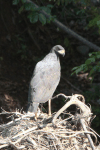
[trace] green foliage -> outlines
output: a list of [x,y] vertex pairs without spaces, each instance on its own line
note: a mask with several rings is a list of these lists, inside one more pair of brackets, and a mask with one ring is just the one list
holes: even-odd
[[50,0],[48,1],[52,1],[56,2],[57,5],[66,5],[64,6],[69,5],[67,4],[72,2],[75,3],[79,2],[84,5],[86,5],[87,1],[88,0]]
[[43,14],[39,14],[39,20],[42,24],[42,25],[46,24],[46,18]]
[[[86,97],[88,103],[91,103],[92,100],[95,104],[98,103],[94,100],[96,100],[100,101],[100,85],[97,85],[93,86],[92,84],[92,89],[93,90],[84,92],[84,96]],[[98,117],[100,113],[100,109],[98,104],[98,106],[92,105],[92,111],[96,116],[96,117],[94,121],[96,122],[93,122],[95,128],[96,127],[100,127],[100,120],[99,122],[100,118]]]
[[3,57],[0,57],[0,61],[4,60],[3,59]]
[[22,3],[26,3],[26,0],[21,0]]
[[65,48],[66,46],[68,51],[72,50],[71,44],[69,40],[67,39],[69,38],[65,38],[64,41]]
[[[31,2],[27,2],[27,0],[13,0],[13,5],[18,5],[20,3],[21,6],[19,10],[19,13],[22,13],[23,11],[27,11],[29,12],[28,17],[31,23],[37,23],[35,22],[40,21],[44,26],[47,23],[49,23],[55,19],[55,17],[51,17],[51,11],[54,6],[54,5],[49,4],[46,6],[41,6],[38,8],[32,3]],[[71,3],[77,4],[79,2],[81,5],[82,6],[81,9],[75,10],[75,14],[82,17],[87,11],[86,6],[87,8],[87,6],[91,8],[89,11],[90,11],[90,15],[91,17],[89,18],[89,22],[87,28],[90,28],[95,26],[98,27],[99,31],[100,34],[100,10],[96,7],[92,5],[91,4],[91,0],[64,0],[49,0],[48,3],[51,2],[55,3],[55,5],[57,5],[61,7],[62,5],[62,8],[66,6],[70,3],[73,2]],[[50,17],[49,19],[46,18],[44,14],[41,14],[41,10],[45,11]],[[36,18],[35,16],[36,14]]]
[[[50,5],[47,5],[45,8],[45,6],[37,8],[33,6],[32,8],[32,6],[28,7],[25,7],[26,10],[30,10],[31,11],[28,16],[29,19],[31,23],[35,23],[39,20],[42,24],[43,25],[47,24],[45,23],[49,23],[56,17],[51,17],[50,13],[51,15],[51,8],[54,6]],[[45,17],[46,16],[41,13],[41,10],[45,11],[50,17],[48,19]]]
[[85,10],[84,9],[76,11],[76,15],[83,15],[85,12]]
[[[62,8],[62,12],[61,12],[64,16],[65,14],[65,10],[63,13],[63,7],[66,7],[70,2],[71,4],[71,2],[75,4],[80,3],[82,7],[80,8],[82,9],[77,9],[75,10],[75,14],[78,16],[84,16],[84,14],[88,15],[86,14],[87,12],[86,6],[87,8],[87,6],[91,8],[90,12],[90,16],[88,20],[90,20],[87,22],[89,22],[87,26],[86,25],[85,29],[88,28],[86,29],[93,27],[98,27],[98,32],[100,35],[100,10],[96,7],[92,5],[91,4],[91,0],[63,0],[50,0],[48,1],[48,5],[46,6],[41,6],[37,8],[33,3],[29,2],[26,1],[28,0],[13,0],[13,5],[18,5],[20,2],[20,7],[18,12],[21,13],[24,11],[28,11],[28,19],[29,19],[31,23],[37,23],[35,22],[40,21],[44,26],[47,23],[49,23],[55,19],[55,16],[52,17],[51,15],[51,11],[54,6],[54,5],[49,4],[49,2],[53,2],[54,3],[55,1],[55,5],[61,6],[59,7]],[[49,16],[49,18],[47,19],[44,14],[41,14],[41,10],[46,12]]]
[[13,5],[17,5],[19,2],[19,0],[13,0],[12,4],[13,2]]
[[[90,101],[93,100],[95,101],[95,99],[99,99],[100,101],[100,93],[99,95],[100,91],[100,85],[92,85],[91,89],[92,87],[92,90],[84,92],[84,96],[86,97],[88,103],[92,102]],[[95,94],[94,95],[94,93],[95,93]],[[99,110],[100,112],[100,109]]]
[[[13,5],[17,5],[20,1],[21,5],[21,6],[18,11],[19,13],[19,14],[23,12],[24,11],[28,11],[28,16],[27,16],[31,23],[37,23],[35,22],[39,21],[43,24],[41,25],[46,25],[44,24],[49,23],[55,19],[55,16],[51,17],[51,11],[53,7],[53,5],[49,4],[47,6],[43,6],[37,7],[32,3],[31,2],[27,2],[27,0],[13,0]],[[41,13],[41,10],[46,12],[49,16],[49,18],[47,19],[44,14]]]
[[70,43],[68,39],[69,38],[65,38],[64,40],[64,44],[67,48],[68,47]]
[[96,17],[89,21],[88,27],[92,27],[97,26],[99,29],[99,34],[100,32],[100,15],[97,15]]
[[100,56],[100,52],[94,52],[89,54],[89,58],[84,62],[86,63],[79,66],[73,68],[72,71],[75,71],[71,74],[73,75],[75,72],[77,74],[82,71],[84,72],[89,71],[89,78],[91,76],[95,76],[93,75],[97,72],[100,72],[100,60],[99,62]]
[[17,0],[13,0],[12,4],[13,2],[13,5],[17,5],[20,1],[23,3],[26,3],[27,0]]
[[28,15],[28,19],[29,18],[31,23],[36,23],[38,20],[38,13],[36,12],[32,12]]

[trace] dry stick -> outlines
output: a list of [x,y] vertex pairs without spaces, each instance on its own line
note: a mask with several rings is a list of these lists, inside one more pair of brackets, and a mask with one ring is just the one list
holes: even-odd
[[[87,137],[90,143],[92,150],[95,150],[95,148],[92,140],[90,135],[88,134],[86,134]],[[80,122],[85,132],[86,131],[87,131],[85,123],[86,123],[84,119],[80,119]]]
[[72,116],[61,121],[56,125],[58,125],[64,122],[65,121],[66,121],[73,118],[73,114]]
[[65,94],[61,93],[57,95],[52,98],[52,100],[59,97],[60,96],[62,96],[66,99],[73,97],[71,96],[66,96]]
[[[23,119],[27,119],[27,120],[31,118],[32,117],[34,117],[34,113],[31,117],[30,114],[26,114],[24,115],[23,115],[19,118],[18,118],[13,121],[11,121],[6,124],[4,124],[0,125],[0,131],[1,131],[5,128],[12,126],[18,123],[19,121]],[[16,114],[16,112],[13,113]],[[2,114],[1,112],[0,115]],[[28,117],[29,117],[29,118],[28,119]]]
[[90,108],[82,102],[77,99],[78,96],[82,96],[82,97],[84,96],[76,94],[72,96],[70,100],[71,101],[69,101],[57,112],[54,116],[53,120],[52,121],[53,125],[57,126],[56,125],[55,122],[57,117],[66,109],[71,105],[74,104],[78,106],[82,111],[85,117],[86,116],[90,114],[91,114]]
[[37,144],[31,137],[27,137],[29,138],[26,138],[28,142],[29,142],[33,145],[34,145],[35,148],[37,145]]
[[[14,145],[19,142],[26,136],[28,136],[26,134],[22,136],[21,135],[21,139],[20,137],[16,142],[13,142]],[[9,146],[9,141],[6,140],[6,142],[7,144],[4,143],[4,145],[0,146],[0,148],[6,147]],[[1,141],[3,145],[3,142],[1,140],[0,143],[1,145]],[[31,140],[31,142],[32,142],[32,141]]]
[[[72,135],[68,135],[68,136],[62,136],[62,135],[54,134],[60,137],[62,137],[62,138],[70,138],[70,137],[75,137],[77,135],[84,133],[89,135],[90,134],[94,136],[97,144],[97,138],[96,135],[93,133],[88,131],[80,131],[80,132],[76,132],[76,133],[74,132],[74,133],[73,132],[71,133],[71,132],[60,132],[61,133],[64,134],[64,133],[67,133],[67,134],[72,134]],[[72,133],[73,133],[73,134]]]
[[[86,134],[90,134],[94,136],[97,143],[97,139],[95,135],[95,134],[89,131],[85,131],[71,132],[65,132],[67,131],[63,132],[65,131],[61,132],[56,132],[56,135],[55,133],[54,135],[55,131],[54,133],[52,131],[50,132],[38,130],[33,130],[35,131],[31,131],[31,132],[35,133],[33,132],[42,132],[53,135],[53,136],[56,140],[57,142],[58,140],[59,139],[55,136],[58,136],[64,138],[75,137],[77,135],[85,133]],[[14,145],[21,141],[23,138],[30,134],[30,131],[27,132],[28,133],[23,132],[22,134],[17,134],[17,136],[16,137],[12,137],[10,140],[14,139],[13,140],[17,137],[20,136],[22,137],[18,137],[20,138],[14,142],[12,142]],[[0,144],[4,144],[4,145],[8,144],[8,146],[10,142],[8,138],[8,141],[7,138],[4,142],[4,140],[0,140]],[[72,135],[64,136],[64,137],[60,135],[57,134],[65,134],[63,133],[67,134],[71,134]],[[24,134],[23,136],[21,135]],[[32,144],[32,141],[31,142]]]
[[23,145],[19,146],[19,147],[14,144],[15,143],[10,141],[9,144],[9,146],[10,144],[12,148],[13,146],[14,150],[19,150],[25,148],[25,146]]
[[[15,144],[21,141],[24,137],[28,135],[33,131],[37,129],[37,127],[32,127],[34,128],[31,128],[27,130],[22,133],[20,133],[11,138],[10,140],[15,140],[13,139],[17,138],[21,136],[21,138],[20,138],[15,142],[11,142],[14,144]],[[10,143],[8,139],[8,142],[7,139],[4,141],[4,146],[0,146],[0,148],[6,147],[9,146]],[[2,141],[0,141],[1,144]],[[6,143],[6,144],[5,145],[5,143]],[[2,143],[2,144],[3,144],[3,143]]]
[[10,145],[8,144],[3,144],[5,145],[0,145],[0,149],[6,147]]
[[8,141],[6,139],[6,145],[4,141],[4,143],[4,145],[3,142],[1,141],[0,140],[0,144],[3,144],[3,145],[0,145],[0,149],[6,147],[10,145],[14,147],[16,149],[21,149],[25,147],[25,146],[22,145],[19,147],[14,144],[19,143],[17,142],[21,141],[22,138],[25,138],[23,137],[19,138],[21,139],[19,139],[15,142],[13,142],[9,141],[9,138]]
[[[77,39],[91,48],[95,50],[93,51],[100,51],[100,47],[99,47],[96,45],[90,42],[84,38],[73,31],[67,27],[59,21],[56,19],[53,21],[54,24],[65,32],[71,35],[75,38]],[[51,16],[46,13],[45,11],[41,10],[40,12],[44,15],[45,15],[45,16],[48,20]],[[39,6],[35,4],[35,3],[30,0],[25,0],[28,2],[34,4],[37,9]]]
[[95,133],[100,139],[100,135],[92,129],[91,128],[87,126],[86,128],[90,129],[93,133]]
[[[81,108],[79,109],[81,109],[83,114],[84,114],[85,117],[87,113],[88,117],[90,113],[91,115],[91,112],[89,108],[90,107],[88,107],[83,103],[77,99],[78,95],[77,93],[75,96],[74,94],[69,102],[68,102],[57,112],[52,121],[52,122],[55,126],[55,121],[58,116],[67,108],[71,105],[74,104],[75,104]],[[89,134],[86,134],[88,139],[89,139],[89,140],[92,150],[95,150],[92,139],[91,138]],[[86,131],[87,131],[85,124],[85,120],[84,119],[80,119],[80,121],[85,132]]]
[[37,129],[37,127],[34,127],[30,128],[27,130],[23,132],[18,134],[11,138],[12,140],[20,136],[25,135],[25,136],[29,134],[35,130]]

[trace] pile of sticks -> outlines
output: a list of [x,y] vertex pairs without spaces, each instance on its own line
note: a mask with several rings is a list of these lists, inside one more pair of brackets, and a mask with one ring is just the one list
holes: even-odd
[[[65,150],[63,149],[70,150],[77,150],[81,149],[94,150],[99,150],[99,146],[96,146],[98,141],[96,136],[100,137],[94,130],[90,128],[90,124],[93,117],[93,113],[92,115],[91,110],[85,103],[85,98],[81,95],[76,94],[72,96],[67,96],[63,94],[60,94],[55,97],[62,96],[69,101],[56,113],[54,113],[50,118],[47,114],[40,112],[38,113],[38,117],[37,122],[34,118],[34,114],[33,113],[29,113],[27,114],[23,112],[22,113],[17,110],[15,111],[17,112],[8,112],[4,110],[3,109],[1,114],[0,112],[0,116],[5,115],[12,120],[7,123],[3,124],[0,125],[0,149],[9,150],[13,148],[19,150],[19,149],[28,150],[26,149],[35,150],[50,150],[48,149],[57,150]],[[68,107],[72,105],[76,105],[78,111],[76,111],[74,115],[69,112],[66,112]],[[93,141],[91,137],[91,135],[95,139],[93,143]]]

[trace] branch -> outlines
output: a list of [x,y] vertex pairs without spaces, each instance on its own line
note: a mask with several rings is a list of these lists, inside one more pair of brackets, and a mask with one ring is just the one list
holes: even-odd
[[[89,122],[91,118],[91,113],[92,115],[90,108],[86,105],[84,104],[86,103],[84,103],[79,100],[78,99],[79,95],[80,97],[81,95],[76,94],[72,96],[69,102],[66,103],[55,115],[52,121],[53,125],[57,127],[57,123],[56,125],[55,122],[58,116],[66,109],[70,106],[74,104],[80,108],[81,112],[81,118],[79,119],[81,124],[84,131],[87,132],[88,131],[86,127],[87,123],[88,122]],[[92,150],[95,150],[95,148],[89,132],[87,133],[85,133],[90,143]],[[83,101],[85,101],[84,97],[82,95]],[[95,135],[94,134],[96,141],[97,143],[97,139]],[[72,134],[71,136],[73,136]]]
[[59,97],[59,96],[63,96],[66,100],[67,99],[71,98],[71,96],[66,96],[65,94],[61,93],[57,95],[52,98],[52,100]]
[[[51,121],[53,116],[52,114],[52,117],[48,117],[47,114],[41,112],[37,121],[33,120],[34,114],[35,113],[31,113],[25,114],[23,111],[23,115],[20,111],[16,110],[16,112],[8,112],[2,109],[3,111],[0,115],[6,115],[7,117],[13,115],[13,121],[11,121],[5,124],[1,124],[0,127],[0,149],[9,146],[17,150],[30,148],[35,150],[40,149],[53,149],[58,150],[56,149],[62,150],[67,148],[68,149],[79,149],[83,148],[83,149],[87,148],[87,149],[91,147],[94,150],[96,149],[96,146],[92,145],[94,144],[90,136],[94,136],[95,140],[95,143],[97,143],[97,137],[95,131],[93,131],[89,127],[89,131],[87,128],[90,123],[90,122],[92,115],[91,110],[86,104],[85,106],[85,101],[84,96],[76,94],[71,96],[67,96],[61,93],[54,97],[53,98],[53,99],[59,96],[63,96],[66,100],[71,99],[67,102],[67,106],[65,103],[64,107],[57,112],[53,119],[53,123],[55,123],[55,119],[58,128],[54,128],[54,127]],[[80,108],[80,114],[76,112],[75,115],[70,113],[65,113],[65,116],[68,115],[70,116],[64,119],[64,120],[60,118],[58,119],[57,120],[58,115],[72,104],[74,104]],[[80,127],[80,131],[74,129],[78,129],[76,128]],[[79,100],[82,99],[81,101]],[[73,125],[74,122],[74,127]],[[87,140],[88,137],[88,142]]]
[[[91,111],[89,107],[83,103],[85,100],[83,96],[81,95],[76,94],[72,96],[70,100],[70,101],[67,102],[55,115],[52,121],[52,122],[56,127],[55,122],[56,120],[59,115],[70,106],[74,104],[79,107],[83,114],[83,116],[86,116],[91,114]],[[80,97],[78,96],[82,96],[83,100],[83,102],[82,102],[76,98]],[[90,117],[89,118],[90,120]],[[88,121],[89,121],[89,120],[88,119]]]
[[[54,24],[65,32],[69,34],[83,43],[92,49],[94,49],[94,51],[100,51],[100,47],[90,42],[81,36],[70,29],[63,24],[59,21],[56,19],[53,21],[53,25]],[[49,16],[45,11],[41,10],[40,12],[44,15],[45,15],[45,16],[48,20],[50,18],[50,14]],[[25,0],[29,3],[33,3],[34,4],[37,9],[39,6],[35,4],[35,3],[30,0]]]
[[[95,148],[92,140],[90,135],[88,134],[86,134],[87,137],[90,143],[92,150],[95,150]],[[80,122],[82,126],[84,131],[87,131],[86,127],[85,123],[86,124],[85,120],[84,119],[80,119]]]

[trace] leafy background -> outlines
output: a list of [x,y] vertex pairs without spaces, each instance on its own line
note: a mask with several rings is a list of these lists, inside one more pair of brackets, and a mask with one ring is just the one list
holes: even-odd
[[[1,31],[0,40],[0,86],[1,84],[0,93],[0,106],[4,109],[8,111],[13,111],[17,108],[25,110],[27,106],[27,99],[29,83],[34,68],[36,63],[44,57],[50,50],[54,45],[61,44],[66,50],[66,56],[61,59],[62,74],[60,83],[55,93],[55,95],[59,93],[63,93],[67,95],[71,95],[75,93],[80,93],[84,95],[86,99],[86,103],[90,104],[93,112],[96,117],[92,123],[92,127],[100,134],[100,69],[100,52],[95,52],[92,48],[85,54],[77,51],[77,47],[83,45],[82,43],[63,31],[52,23],[56,19],[57,19],[68,27],[95,44],[100,46],[100,4],[95,0],[95,3],[91,0],[48,0],[50,1],[42,0],[37,0],[33,2],[40,7],[36,7],[33,3],[29,3],[25,0],[11,0],[5,1],[1,1],[0,10],[1,15],[0,22],[1,22],[0,27]],[[60,98],[52,101],[52,112],[56,111],[60,108],[65,104],[65,100]],[[47,19],[41,12],[41,10],[45,11],[49,16]],[[45,112],[47,112],[47,103],[42,107]],[[1,123],[7,121],[3,117],[0,121]]]

